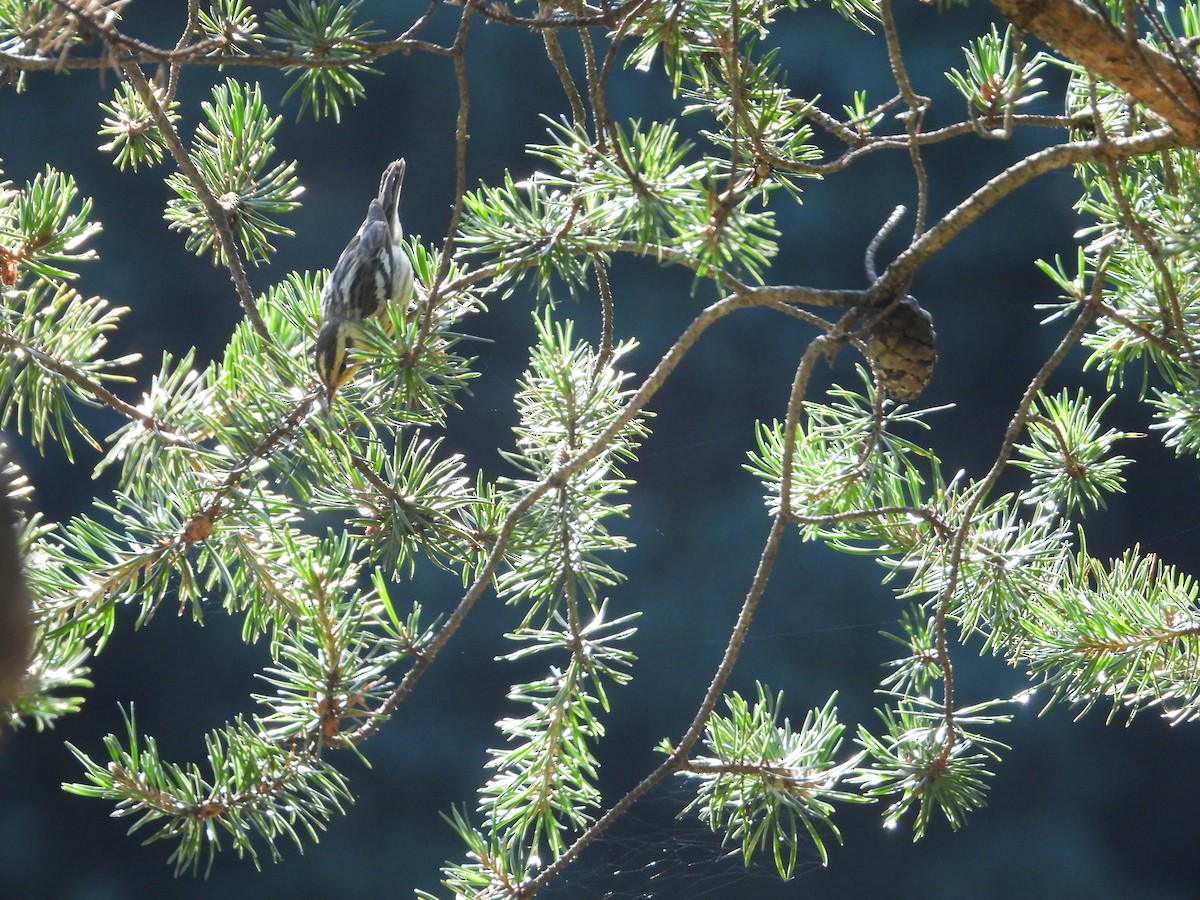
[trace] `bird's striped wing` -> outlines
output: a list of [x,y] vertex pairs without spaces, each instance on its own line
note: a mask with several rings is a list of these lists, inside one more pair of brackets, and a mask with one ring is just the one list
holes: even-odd
[[[322,318],[328,318],[334,315],[353,321],[358,321],[378,314],[394,289],[395,275],[390,244],[390,233],[385,221],[379,213],[377,201],[373,201],[367,219],[343,252],[322,295]],[[340,294],[346,307],[340,310],[330,309],[331,302]]]

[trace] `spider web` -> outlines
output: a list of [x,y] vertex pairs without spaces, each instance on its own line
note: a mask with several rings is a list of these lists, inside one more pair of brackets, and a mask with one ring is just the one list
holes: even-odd
[[[667,900],[715,897],[764,899],[774,896],[794,896],[795,890],[780,880],[769,849],[755,857],[747,868],[743,863],[740,843],[722,846],[721,838],[693,815],[675,818],[693,797],[685,784],[663,786],[640,802],[581,855],[541,896],[562,900]],[[806,853],[802,846],[796,868],[796,878],[821,866],[815,848]]]

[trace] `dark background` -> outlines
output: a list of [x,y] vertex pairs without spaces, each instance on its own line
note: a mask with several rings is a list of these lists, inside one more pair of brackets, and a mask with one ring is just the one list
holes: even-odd
[[[144,632],[121,629],[94,665],[95,685],[84,711],[46,734],[20,733],[0,753],[0,893],[51,898],[198,897],[366,897],[436,888],[441,861],[461,858],[462,846],[436,813],[473,800],[496,720],[513,712],[504,698],[514,667],[492,661],[516,613],[487,598],[391,723],[366,748],[372,768],[345,757],[357,803],[320,840],[262,872],[225,852],[207,881],[172,878],[166,843],[141,847],[105,804],[64,795],[58,784],[82,777],[63,740],[102,756],[101,736],[122,730],[117,703],[136,703],[140,731],[155,735],[168,761],[203,760],[202,733],[246,711],[267,649],[240,645],[239,628],[212,601],[204,628],[164,610]],[[780,884],[769,861],[746,870],[695,820],[673,818],[692,796],[682,781],[663,787],[592,847],[546,895],[556,897],[991,897],[1194,897],[1194,827],[1200,816],[1190,767],[1200,746],[1194,725],[1171,729],[1151,714],[1106,726],[1102,709],[1077,722],[1061,707],[1038,717],[1036,702],[996,735],[1014,746],[996,767],[988,804],[956,835],[940,820],[916,846],[905,829],[884,830],[879,806],[844,808],[836,817],[846,839],[823,870],[812,853],[794,883]],[[601,790],[611,803],[656,763],[655,742],[682,733],[721,654],[769,526],[758,484],[741,470],[755,421],[782,417],[792,371],[812,332],[796,321],[755,310],[728,318],[705,335],[653,404],[653,434],[629,474],[639,481],[626,531],[639,546],[617,562],[630,581],[611,592],[613,614],[642,609],[634,683],[612,691]],[[85,267],[78,289],[133,308],[112,342],[113,355],[142,350],[141,385],[157,367],[161,350],[218,358],[240,311],[225,273],[190,255],[163,223],[164,169],[121,174],[94,148],[113,74],[31,75],[26,94],[0,93],[0,151],[8,178],[22,185],[47,162],[74,175],[106,230],[94,242],[102,261]],[[922,271],[913,290],[937,320],[940,362],[923,404],[957,404],[931,419],[945,470],[985,471],[1024,386],[1061,335],[1061,326],[1039,327],[1036,305],[1056,298],[1032,260],[1073,254],[1075,181],[1057,172],[1009,198]],[[287,117],[277,139],[279,158],[296,158],[307,191],[272,264],[249,273],[258,292],[295,270],[329,267],[359,222],[385,163],[402,154],[410,163],[402,210],[408,230],[440,244],[453,198],[454,81],[448,60],[418,54],[388,57],[366,81],[368,100],[344,110],[342,122],[294,123],[296,104],[279,105],[287,83],[272,71],[234,71],[236,78],[262,81],[271,106]],[[844,722],[873,724],[874,690],[893,649],[877,632],[893,625],[899,610],[878,566],[789,538],[730,688],[752,696],[756,678],[785,693],[785,713],[797,724],[836,689]],[[811,182],[799,209],[780,204],[781,247],[769,280],[829,287],[863,287],[862,249],[896,203],[914,204],[913,178],[905,153],[878,154],[827,182]],[[537,114],[567,108],[536,34],[477,21],[470,38],[470,182],[495,181],[509,167],[518,179],[538,165],[522,149],[546,134]],[[1129,492],[1088,518],[1090,550],[1107,557],[1136,542],[1187,569],[1196,542],[1196,461],[1180,461],[1150,439],[1121,449],[1144,462],[1129,472]],[[478,381],[448,428],[448,443],[493,477],[507,471],[495,448],[511,445],[512,396],[533,332],[529,297],[519,295],[464,324],[481,337]],[[882,38],[866,36],[823,8],[786,16],[773,34],[794,91],[835,112],[865,85],[876,102],[892,94]],[[622,262],[614,271],[618,336],[642,341],[625,365],[643,376],[712,294],[686,276],[642,262]],[[927,128],[961,119],[964,104],[940,73],[963,64],[960,46],[987,28],[988,6],[942,13],[924,5],[902,4],[900,30],[917,90],[935,98]],[[928,148],[932,217],[942,214],[998,170],[1058,135],[1024,134],[1007,143],[971,138]],[[14,441],[49,519],[64,520],[112,482],[91,482],[89,451],[70,469],[54,447],[42,459]],[[678,108],[658,71],[618,74],[610,94],[615,118],[672,116]],[[957,654],[964,703],[1011,695],[1024,684],[1020,674],[970,647]],[[127,30],[163,45],[173,43],[184,4],[144,4],[127,10]],[[449,610],[460,592],[456,581],[424,572],[409,590],[431,613]],[[218,72],[187,70],[181,91],[187,136]],[[367,2],[362,14],[396,34],[425,4]],[[1147,412],[1123,395],[1112,409],[1112,426],[1145,432]],[[560,305],[587,336],[597,333],[591,299]],[[446,8],[426,37],[449,43],[458,11]],[[1079,354],[1050,386],[1076,385]],[[849,353],[829,376],[854,386]],[[1055,112],[1060,78],[1035,111]],[[118,422],[98,413],[96,433],[107,434]],[[901,245],[896,235],[884,247],[881,263]]]

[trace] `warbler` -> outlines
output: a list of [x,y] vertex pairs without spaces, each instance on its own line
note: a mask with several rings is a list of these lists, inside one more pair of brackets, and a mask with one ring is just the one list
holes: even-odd
[[348,350],[353,346],[361,323],[368,318],[381,315],[389,303],[410,302],[413,288],[413,268],[403,248],[403,233],[397,212],[407,163],[402,158],[389,164],[383,173],[377,197],[371,201],[364,221],[341,254],[322,292],[320,304],[320,325],[315,344],[315,368],[331,402],[337,390],[352,377],[355,369],[348,364]]

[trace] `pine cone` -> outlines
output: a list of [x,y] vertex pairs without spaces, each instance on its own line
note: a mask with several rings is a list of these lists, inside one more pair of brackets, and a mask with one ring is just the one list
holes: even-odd
[[936,338],[931,315],[921,307],[913,297],[907,296],[896,304],[886,316],[874,322],[866,333],[869,359],[879,379],[890,397],[897,402],[911,401],[918,397],[929,383],[936,358],[935,344]]

